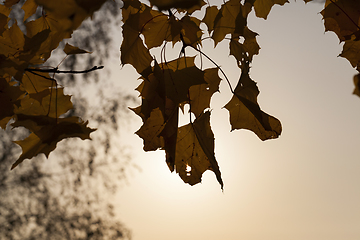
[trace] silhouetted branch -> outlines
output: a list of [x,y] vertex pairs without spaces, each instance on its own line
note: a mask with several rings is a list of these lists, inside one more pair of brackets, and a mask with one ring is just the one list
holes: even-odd
[[85,70],[79,71],[75,71],[71,70],[67,71],[58,70],[58,68],[46,69],[27,68],[24,70],[35,74],[34,72],[40,72],[55,73],[59,73],[76,74],[81,74],[86,73],[97,70],[104,68],[104,66],[94,66],[93,68]]

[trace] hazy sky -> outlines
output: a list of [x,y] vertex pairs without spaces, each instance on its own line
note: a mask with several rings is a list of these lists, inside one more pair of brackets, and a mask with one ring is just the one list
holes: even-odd
[[[248,26],[259,34],[260,55],[254,57],[250,75],[260,88],[259,103],[264,111],[280,119],[283,126],[283,132],[279,139],[262,142],[254,133],[244,130],[230,132],[228,111],[222,108],[231,97],[225,82],[221,83],[221,92],[214,95],[212,106],[212,126],[215,136],[215,151],[224,182],[224,193],[220,188],[213,173],[209,171],[204,174],[202,183],[192,187],[186,184],[174,173],[170,173],[166,165],[163,151],[145,153],[142,149],[142,140],[135,134],[126,135],[126,142],[132,144],[133,160],[142,170],[133,170],[126,186],[122,187],[116,199],[120,218],[133,232],[133,240],[185,240],[238,240],[360,240],[360,159],[359,154],[360,132],[360,98],[352,95],[353,87],[352,77],[356,72],[346,60],[336,56],[342,51],[335,33],[325,33],[320,12],[321,4],[305,4],[300,0],[281,7],[275,5],[266,21],[251,15]],[[224,41],[217,50],[212,49],[213,43],[209,40],[202,49],[220,64],[234,85],[240,74],[233,58],[226,55],[228,43]],[[114,63],[114,81],[129,90],[133,89],[141,82],[134,80],[138,77],[133,67],[127,66],[119,70],[118,63]],[[131,133],[141,127],[141,119],[134,115]]]

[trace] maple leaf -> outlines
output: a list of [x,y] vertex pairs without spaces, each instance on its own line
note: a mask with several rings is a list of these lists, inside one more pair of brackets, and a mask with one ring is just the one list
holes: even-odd
[[142,118],[144,125],[136,132],[144,141],[144,150],[147,151],[155,150],[161,147],[166,151],[166,161],[171,171],[174,171],[175,151],[178,122],[178,104],[176,104],[169,98],[167,96],[163,71],[155,60],[155,65],[151,72],[148,76],[144,75],[144,80],[137,89],[139,91],[142,98],[142,105],[132,110]]
[[194,12],[198,10],[201,10],[202,6],[206,5],[206,2],[203,0],[197,0],[197,4],[195,4],[191,7],[181,8],[181,7],[176,9],[181,12],[187,11],[186,12],[187,15],[191,15]]
[[140,74],[149,67],[152,60],[149,50],[145,47],[142,40],[139,36],[137,31],[135,31],[130,27],[124,24],[123,29],[123,41],[120,49],[121,53],[121,61],[123,65],[128,63],[132,65]]
[[354,94],[360,97],[360,74],[356,75],[355,75],[353,79],[355,87],[355,88],[353,92],[353,94]]
[[9,8],[18,3],[20,0],[5,0],[4,5]]
[[142,72],[150,67],[151,69],[150,63],[152,62],[152,58],[149,52],[148,48],[145,47],[140,35],[145,23],[153,19],[153,15],[151,13],[151,9],[147,8],[143,11],[139,11],[135,14],[130,14],[127,19],[123,26],[123,41],[120,49],[121,53],[121,61],[123,65],[128,63],[132,65],[136,69],[138,73],[142,74]]
[[325,28],[325,31],[331,31],[335,32],[340,40],[342,41],[351,39],[351,36],[357,32],[359,36],[360,12],[359,13],[360,6],[360,2],[357,0],[330,0],[332,1],[327,0],[324,10],[320,11],[323,16]]
[[164,41],[172,42],[174,46],[176,42],[182,41],[180,35],[181,33],[186,44],[192,45],[199,42],[202,32],[199,27],[201,21],[194,17],[184,16],[181,20],[177,20],[174,15],[168,16],[164,14],[160,14],[152,13],[155,11],[151,11],[151,13],[154,17],[145,23],[140,31],[144,35],[145,43],[149,49],[160,46]]
[[10,17],[8,17],[11,11],[9,8],[3,5],[0,5],[0,36],[7,28],[7,26],[10,19],[8,18]]
[[174,171],[175,159],[176,159],[175,154],[176,156],[176,146],[178,130],[179,113],[178,109],[179,107],[178,103],[177,105],[169,99],[170,100],[166,101],[165,116],[166,125],[165,125],[163,130],[160,135],[164,140],[164,145],[163,149],[165,150],[166,156],[166,162],[170,170],[170,171]]
[[230,115],[230,123],[232,127],[232,130],[237,129],[247,129],[253,131],[262,141],[269,139],[277,138],[281,133],[282,129],[281,124],[279,120],[267,114],[261,110],[257,102],[257,98],[259,91],[257,87],[255,82],[250,78],[249,73],[249,68],[248,63],[242,65],[242,72],[237,86],[234,91],[234,94],[231,100],[224,107],[229,111]]
[[18,104],[19,102],[20,97],[24,95],[26,93],[19,88],[15,86],[16,82],[15,81],[11,82],[9,82],[5,79],[4,78],[0,78],[0,103],[1,101],[0,110],[0,127],[5,130],[7,123],[14,114],[14,104]]
[[199,26],[201,22],[200,20],[194,17],[186,16],[185,16],[180,20],[181,26],[181,31],[185,44],[190,45],[202,44],[200,40],[202,35],[202,32]]
[[123,1],[122,14],[122,19],[123,23],[125,23],[130,15],[135,14],[138,12],[141,12],[145,9],[149,7],[138,0],[125,0]]
[[35,74],[30,72],[25,72],[21,80],[22,85],[26,91],[26,92],[31,93],[37,93],[50,88],[54,87],[54,81],[48,80],[51,79],[48,73],[40,72]]
[[[216,46],[218,42],[223,40],[227,34],[232,34],[236,33],[238,35],[243,35],[243,30],[247,23],[246,18],[243,14],[242,7],[244,6],[237,0],[231,0],[222,5],[222,6],[214,20],[212,39],[214,40]],[[206,21],[210,21],[207,18]]]
[[168,17],[167,15],[163,14],[158,15],[144,25],[142,32],[144,36],[146,45],[149,49],[160,46],[164,41],[164,40],[173,42],[173,44],[178,41],[181,41],[179,37],[181,29],[181,25],[179,21],[175,19],[173,15]]
[[44,153],[46,157],[56,148],[57,143],[66,138],[75,137],[83,139],[90,139],[90,133],[96,130],[87,127],[88,122],[83,122],[80,118],[76,117],[62,118],[58,119],[42,116],[30,116],[19,114],[18,113],[16,121],[11,125],[14,127],[23,126],[29,129],[32,133],[26,138],[20,141],[15,141],[22,149],[22,153],[17,161],[12,165],[11,169],[14,169],[15,167],[26,159],[30,159],[41,153]]
[[71,96],[63,94],[63,88],[56,88],[52,89],[47,89],[40,92],[29,94],[22,98],[19,107],[15,106],[14,112],[17,114],[40,116],[46,116],[56,118],[73,108],[72,102],[70,100]]
[[36,65],[41,64],[45,62],[45,60],[44,56],[45,56],[44,52],[46,52],[50,49],[46,48],[44,50],[44,44],[45,42],[45,46],[49,38],[48,38],[51,32],[50,29],[46,29],[42,31],[29,38],[29,37],[25,36],[25,41],[23,49],[19,58],[19,60],[24,61],[32,65]]
[[23,33],[19,27],[16,22],[10,27],[10,28],[6,29],[0,37],[0,54],[1,54],[7,57],[11,57],[16,55],[21,50],[22,50],[25,43],[25,38]]
[[288,0],[255,0],[254,5],[254,9],[257,17],[267,19],[267,17],[272,7],[276,4],[281,5],[285,5],[283,4],[288,3]]
[[202,22],[206,24],[208,29],[209,35],[210,33],[210,32],[214,30],[214,23],[215,19],[219,12],[219,8],[218,10],[217,6],[210,6],[206,8],[206,12],[204,18],[203,17]]
[[[202,84],[207,84],[204,78],[204,72],[196,67],[194,61],[195,57],[185,57],[158,65],[156,61],[151,73],[147,75],[143,75],[144,80],[137,89],[142,97],[142,104],[140,107],[133,109],[135,113],[142,117],[144,124],[142,128],[136,133],[144,139],[144,149],[154,150],[161,147],[166,151],[166,161],[171,171],[174,171],[177,135],[179,105],[188,101],[190,88],[195,85]],[[163,141],[163,145],[158,143]]]
[[350,40],[346,40],[344,45],[342,53],[338,56],[340,56],[345,58],[351,63],[352,67],[357,68],[357,70],[360,70],[360,41]]
[[[152,91],[147,89],[158,89],[158,96],[163,100],[163,106],[165,106],[165,98],[171,99],[175,105],[188,101],[188,92],[190,87],[194,85],[202,84],[206,84],[206,81],[204,79],[204,71],[203,71],[196,67],[194,61],[196,57],[184,57],[169,62],[163,63],[159,66],[156,62],[155,64],[155,68],[153,68],[153,74],[151,74],[146,77],[144,85],[139,89],[137,89],[141,91],[141,96],[145,99],[150,99],[149,96],[153,96]],[[153,105],[157,107],[154,108],[159,107],[159,105]]]
[[[194,185],[200,182],[203,173],[207,170],[211,170],[214,172],[219,183],[223,190],[223,183],[218,165],[214,155],[214,136],[210,126],[210,112],[208,111],[199,116],[194,122],[181,127],[178,129],[178,133],[176,145],[175,167],[176,171],[183,180],[185,182]],[[190,172],[186,169],[190,167]]]
[[243,43],[240,43],[238,38],[232,38],[229,44],[230,51],[230,55],[233,55],[236,59],[239,67],[243,61],[244,62],[252,61],[253,56],[258,54],[260,49],[260,48],[256,40],[257,33],[253,32],[246,27],[244,29],[244,37],[245,39]]
[[144,77],[144,81],[136,88],[140,93],[142,100],[142,104],[137,109],[133,109],[136,114],[137,114],[142,118],[144,122],[150,117],[150,114],[153,109],[158,108],[165,114],[165,109],[167,98],[166,100],[165,86],[163,74],[157,62],[155,60],[155,65],[152,70],[153,72],[149,74],[146,78]]
[[23,9],[25,14],[24,15],[24,19],[23,17],[24,22],[26,20],[35,13],[38,6],[35,1],[36,0],[28,0],[23,4],[22,9]]
[[162,147],[164,147],[164,140],[162,136],[160,136],[161,133],[165,126],[165,124],[162,112],[159,108],[155,108],[157,109],[152,110],[150,116],[145,122],[141,128],[135,133],[144,140],[144,148],[143,146],[144,151],[153,151],[158,149]]
[[79,54],[88,53],[92,53],[74,46],[71,45],[67,43],[66,44],[63,50],[67,55]]
[[46,13],[48,14],[43,15],[39,18],[33,21],[28,22],[25,24],[26,28],[26,38],[32,38],[37,35],[37,34],[46,30],[51,30],[47,38],[41,42],[38,42],[40,45],[39,49],[36,55],[38,59],[39,63],[31,63],[34,65],[40,64],[46,61],[50,57],[52,50],[58,47],[59,43],[65,38],[67,37],[67,32],[64,32],[61,25],[61,21],[58,20],[55,15],[50,13]]
[[39,0],[35,0],[36,4],[43,6],[45,10],[53,14],[61,27],[66,37],[71,37],[71,33],[80,26],[80,25],[86,18],[91,17],[94,12],[99,9],[106,0],[93,0],[89,1],[79,0],[67,0],[57,1]]
[[[204,79],[204,72],[198,68],[194,64],[194,57],[187,57],[176,60],[172,61],[164,65],[164,74],[166,93],[167,97],[177,104],[188,101],[188,92],[190,87],[194,85],[202,84],[206,84],[206,81]],[[186,67],[183,68],[181,67],[184,63]]]
[[203,4],[204,6],[204,4],[203,0],[150,0],[150,3],[153,5],[157,6],[160,11],[164,10],[168,10],[171,8],[176,8],[185,10],[189,9],[190,13],[191,14],[194,10],[194,6],[196,10],[197,9],[200,9]]
[[219,85],[221,80],[218,75],[218,70],[217,68],[214,68],[210,69],[206,69],[204,72],[204,78],[206,82],[205,84],[195,85],[190,87],[189,91],[190,99],[190,111],[194,113],[196,117],[197,117],[204,112],[204,110],[210,107],[210,101],[212,96],[215,92],[219,91]]

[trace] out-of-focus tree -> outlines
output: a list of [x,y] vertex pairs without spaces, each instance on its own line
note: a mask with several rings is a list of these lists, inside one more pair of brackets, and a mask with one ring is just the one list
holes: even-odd
[[[118,185],[126,178],[126,171],[131,165],[130,158],[120,140],[120,129],[125,130],[120,126],[126,126],[127,104],[134,100],[121,89],[103,88],[109,84],[110,73],[104,71],[99,74],[95,71],[84,75],[76,75],[66,74],[57,78],[59,84],[67,86],[67,91],[73,94],[72,101],[75,107],[64,115],[68,117],[74,115],[80,116],[90,121],[91,127],[97,128],[96,134],[92,134],[92,141],[82,141],[71,139],[62,141],[51,155],[53,161],[46,161],[43,156],[38,156],[30,162],[26,162],[10,172],[9,170],[15,158],[21,153],[21,149],[12,143],[11,140],[24,138],[28,133],[27,129],[20,128],[16,131],[9,131],[9,125],[6,131],[2,130],[0,142],[0,239],[130,239],[130,231],[119,222],[110,199],[116,190]],[[113,30],[120,22],[120,9],[121,3],[117,1],[107,1],[93,17],[91,21],[85,21],[78,30],[73,33],[72,44],[97,54],[69,55],[61,64],[61,68],[70,70],[90,68],[95,65],[101,65],[112,57],[108,47],[112,44],[111,35]],[[21,7],[25,1],[20,1],[17,5],[13,5],[10,24],[15,24],[15,20],[23,18]],[[54,55],[48,60],[47,65],[55,66],[65,57],[63,52],[55,51]],[[42,9],[38,8],[36,14],[27,20],[25,24],[42,13]],[[16,21],[23,31],[22,21]],[[60,43],[61,49],[66,43]],[[97,87],[101,81],[102,88]]]

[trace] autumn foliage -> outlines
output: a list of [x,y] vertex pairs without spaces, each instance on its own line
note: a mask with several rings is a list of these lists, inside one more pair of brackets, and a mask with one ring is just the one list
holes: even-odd
[[[214,136],[210,125],[211,109],[210,102],[213,94],[218,91],[221,80],[226,81],[232,96],[224,107],[229,111],[231,129],[246,129],[252,131],[262,140],[278,138],[282,130],[280,121],[262,110],[257,101],[259,90],[256,83],[250,76],[250,68],[253,56],[259,54],[260,47],[256,40],[257,34],[248,27],[247,17],[251,11],[255,11],[256,16],[266,19],[274,4],[284,5],[287,0],[230,0],[217,5],[201,0],[153,0],[141,2],[137,0],[124,0],[122,10],[122,24],[121,64],[131,64],[139,74],[142,82],[136,89],[141,95],[141,106],[131,109],[142,119],[143,124],[136,134],[144,140],[144,151],[165,150],[167,165],[171,171],[176,171],[185,182],[191,185],[199,183],[204,172],[209,169],[214,172],[219,183],[223,187],[220,169],[214,154]],[[87,123],[78,117],[63,117],[72,107],[71,98],[63,93],[64,86],[60,86],[56,79],[56,74],[63,73],[71,74],[84,73],[102,68],[96,66],[92,69],[80,71],[61,71],[59,67],[47,68],[43,66],[53,51],[79,27],[83,21],[99,9],[106,0],[69,0],[61,1],[27,0],[23,5],[26,33],[22,32],[16,22],[9,27],[9,16],[12,6],[20,1],[7,0],[0,7],[0,128],[6,128],[9,124],[13,127],[24,127],[30,130],[30,135],[26,139],[14,142],[21,146],[23,152],[12,168],[16,167],[25,159],[30,159],[42,152],[47,156],[56,148],[56,144],[64,138],[75,137],[88,140],[93,129],[87,127]],[[321,13],[324,19],[325,30],[335,32],[341,42],[345,42],[343,51],[340,56],[348,59],[352,66],[360,71],[360,2],[356,0],[327,0]],[[202,41],[213,41],[215,48],[219,42],[226,41],[229,45],[229,54],[235,58],[241,75],[234,89],[221,67],[216,64],[216,59],[210,59],[202,48]],[[180,43],[181,48],[177,59],[166,59],[166,49]],[[185,105],[189,105],[189,123],[179,127],[179,113],[184,112]],[[64,49],[65,54],[80,54],[89,52],[67,44]],[[204,69],[195,62],[196,57],[213,64],[212,68]],[[358,74],[354,78],[355,86],[354,93],[360,96],[360,78]],[[34,20],[27,21],[40,6],[43,14]],[[160,48],[160,58],[155,58],[149,50]],[[198,56],[186,56],[186,49],[192,49]],[[195,13],[200,10],[205,13],[201,19]]]

